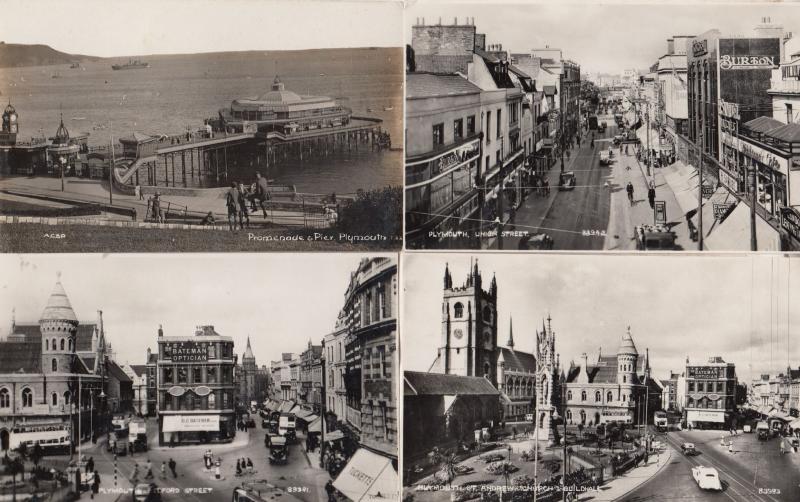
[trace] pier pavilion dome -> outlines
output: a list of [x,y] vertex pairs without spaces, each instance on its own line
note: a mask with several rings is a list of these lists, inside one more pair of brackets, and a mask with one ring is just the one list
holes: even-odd
[[294,92],[285,90],[285,85],[280,80],[277,74],[270,89],[270,91],[258,97],[258,101],[261,101],[271,103],[297,103],[303,100],[301,96]]
[[65,145],[69,143],[70,138],[69,133],[63,122],[63,114],[58,128],[56,134],[54,138],[54,143],[60,145]]

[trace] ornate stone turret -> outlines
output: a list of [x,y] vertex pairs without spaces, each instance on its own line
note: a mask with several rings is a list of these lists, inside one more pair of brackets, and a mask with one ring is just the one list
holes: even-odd
[[444,289],[452,289],[452,278],[449,269],[449,264],[446,263],[446,267],[444,277]]
[[543,322],[542,331],[536,333],[537,340],[536,351],[537,370],[536,375],[536,438],[540,440],[547,440],[550,445],[557,444],[559,439],[558,432],[553,422],[553,418],[559,414],[558,409],[561,402],[561,391],[558,355],[555,351],[555,334],[552,329],[550,316],[548,314],[547,325]]
[[73,365],[75,356],[78,321],[59,278],[44,310],[39,321],[40,330],[42,335],[42,372],[46,374],[69,373],[73,371]]
[[638,352],[636,348],[631,335],[630,326],[628,326],[625,334],[623,334],[620,347],[617,353],[618,370],[617,375],[618,384],[628,385],[636,383],[636,369],[638,358]]
[[509,333],[509,338],[506,344],[506,346],[512,350],[513,352],[514,348],[513,329],[513,318],[510,318]]

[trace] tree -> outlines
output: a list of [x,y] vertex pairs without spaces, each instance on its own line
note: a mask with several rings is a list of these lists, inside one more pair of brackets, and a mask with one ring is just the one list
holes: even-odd
[[584,427],[585,426],[581,423],[580,422],[577,426],[577,429],[581,438],[582,438],[582,434]]
[[441,468],[445,471],[448,481],[448,486],[451,486],[451,482],[455,477],[455,468],[458,462],[457,461],[456,454],[453,452],[447,452],[440,456]]
[[18,456],[9,461],[6,467],[6,473],[12,476],[12,486],[13,500],[16,500],[16,475],[21,474],[24,481],[24,461]]
[[401,187],[387,187],[382,189],[365,191],[360,189],[355,200],[342,206],[339,216],[337,230],[355,236],[384,236],[388,239],[398,239],[402,237],[402,217],[403,195]]

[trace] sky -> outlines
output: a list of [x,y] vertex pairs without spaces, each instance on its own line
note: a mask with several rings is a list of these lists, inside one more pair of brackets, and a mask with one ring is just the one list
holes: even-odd
[[473,18],[478,32],[486,34],[486,44],[502,44],[504,50],[524,53],[534,48],[555,47],[562,48],[564,57],[580,63],[582,72],[620,74],[625,68],[646,69],[667,52],[666,39],[674,35],[696,35],[715,28],[728,35],[750,36],[763,17],[770,17],[772,22],[783,24],[785,30],[800,35],[800,6],[765,3],[747,5],[715,2],[697,2],[687,6],[675,1],[662,3],[620,2],[614,4],[585,1],[571,2],[568,6],[563,3],[525,4],[476,4],[472,2],[464,4],[442,0],[413,2],[405,12],[405,37],[410,44],[411,28],[420,17],[428,24],[452,24],[456,16],[460,25],[464,24],[467,17]]
[[[785,371],[788,364],[797,369],[800,362],[800,257],[729,255],[702,256],[503,254],[494,253],[477,255],[486,290],[495,272],[498,285],[498,343],[504,346],[508,340],[509,320],[512,316],[516,350],[534,352],[535,330],[541,328],[543,319],[550,314],[563,367],[573,360],[579,364],[582,352],[595,357],[601,348],[603,354],[615,354],[628,325],[640,355],[648,348],[654,377],[667,379],[670,371],[681,373],[688,355],[691,363],[707,361],[711,356],[721,356],[725,361],[735,363],[739,380],[748,381],[752,375]],[[448,262],[455,287],[464,284],[473,255],[465,253],[441,254],[407,254],[402,259],[403,286],[402,358],[405,370],[427,371],[434,360],[441,341],[442,282],[445,266]]]
[[147,348],[156,349],[158,326],[162,323],[165,336],[192,336],[197,325],[214,325],[217,332],[234,340],[235,352],[241,357],[249,335],[257,364],[269,366],[271,360],[278,360],[282,352],[298,352],[304,351],[310,338],[314,344],[320,344],[324,336],[333,331],[349,280],[351,271],[355,271],[362,255],[353,253],[229,254],[47,255],[0,255],[0,337],[8,336],[14,308],[17,322],[37,322],[61,272],[61,282],[81,323],[96,323],[98,310],[102,310],[106,335],[120,363],[144,364]]
[[273,50],[352,47],[400,47],[402,42],[402,6],[399,2],[345,1],[233,0],[85,0],[70,2],[47,0],[0,0],[0,38],[8,43],[45,44],[66,53],[108,57],[143,55],[253,50]]

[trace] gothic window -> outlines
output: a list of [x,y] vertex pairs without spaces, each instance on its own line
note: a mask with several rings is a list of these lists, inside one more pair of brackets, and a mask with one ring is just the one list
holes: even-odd
[[584,410],[581,410],[580,412],[580,416],[581,424],[585,424],[586,420],[586,415]]
[[25,407],[32,407],[33,401],[33,391],[29,388],[24,388],[21,395],[22,397],[22,406]]
[[492,312],[491,308],[487,305],[483,310],[483,318],[484,322],[489,323],[493,322],[492,321]]
[[581,394],[581,401],[586,401],[587,397],[587,395],[586,391],[582,391]]
[[1,389],[0,390],[0,408],[6,408],[10,407],[10,394],[7,388],[3,388]]
[[484,365],[484,376],[489,376],[490,372],[490,369],[489,364],[487,361]]
[[623,383],[626,383],[627,379],[627,378],[624,374],[623,376]]
[[71,395],[69,391],[67,391],[63,393],[64,403],[68,405],[71,404],[71,400],[70,402]]
[[60,342],[60,350],[65,350],[65,340],[62,338]]
[[612,391],[608,391],[607,394],[606,398],[606,402],[612,402],[613,400],[613,395]]
[[626,400],[626,395],[623,394],[622,397],[622,402],[625,402]]
[[571,410],[567,410],[566,412],[566,416],[567,420],[571,421],[572,419],[572,414]]
[[58,366],[57,361],[54,357],[51,361],[51,371],[53,372],[57,372],[58,370]]
[[57,393],[53,392],[51,395],[51,405],[53,406],[57,406],[58,402],[58,397]]
[[600,402],[602,398],[601,396],[601,392],[600,391],[596,391],[595,396],[595,402]]
[[459,302],[454,305],[454,317],[457,318],[462,318],[463,316],[463,304]]
[[571,390],[567,392],[567,400],[570,401],[572,400],[572,392]]
[[73,343],[72,339],[69,339],[68,342],[68,349],[71,353],[73,350]]

